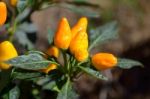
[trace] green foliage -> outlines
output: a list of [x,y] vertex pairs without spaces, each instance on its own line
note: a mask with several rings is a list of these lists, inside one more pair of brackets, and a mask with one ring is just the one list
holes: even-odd
[[28,33],[29,34],[37,32],[36,31],[36,27],[31,23],[23,22],[25,23],[20,24],[18,27],[18,28],[15,33],[17,39],[21,45],[26,46],[28,46],[26,47],[30,50],[34,48],[34,46],[32,42],[28,39],[27,34]]
[[18,40],[21,45],[26,46],[27,46],[28,49],[33,49],[33,44],[32,43],[27,37],[26,33],[22,31],[18,31],[15,33]]
[[117,24],[115,21],[108,23],[102,26],[95,28],[97,29],[91,30],[90,35],[90,39],[89,37],[90,41],[89,51],[93,49],[91,48],[97,47],[95,46],[100,45],[104,43],[109,41],[110,40],[114,39],[118,37],[118,33],[117,35],[118,31],[118,29]]
[[15,21],[18,23],[26,19],[30,13],[31,12],[31,8],[27,8],[25,9],[17,15]]
[[38,72],[34,72],[30,71],[26,72],[22,71],[14,71],[12,77],[14,79],[27,80],[32,80],[32,77],[34,80],[34,78],[42,76],[42,74]]
[[27,4],[27,0],[18,0],[17,7],[18,12],[20,13],[25,9]]
[[88,67],[78,66],[81,70],[89,75],[93,76],[94,77],[101,80],[106,80],[108,79],[104,76],[103,75],[103,74],[98,71],[92,69]]
[[74,92],[72,84],[70,81],[69,77],[66,82],[63,86],[61,90],[58,95],[57,99],[77,99],[78,95]]
[[129,69],[136,66],[140,66],[143,67],[143,64],[138,61],[129,59],[126,59],[122,58],[124,59],[120,58],[119,57],[117,66],[124,69]]
[[44,90],[48,90],[55,91],[59,92],[59,87],[58,89],[59,85],[56,83],[60,83],[58,82],[64,79],[61,79],[61,75],[59,75],[59,74],[55,72],[56,73],[52,72],[50,72],[52,73],[46,76],[44,76],[39,79],[35,81],[36,84],[42,86],[43,91]]
[[20,94],[20,90],[19,90],[18,86],[15,86],[15,87],[11,89],[8,93],[3,96],[3,99],[19,99]]
[[50,81],[50,82],[44,85],[43,85],[42,89],[46,90],[50,90],[50,89],[55,91],[56,86],[57,88],[56,81]]
[[7,61],[7,63],[12,65],[14,67],[23,69],[32,70],[37,70],[42,69],[48,67],[48,66],[50,63],[54,63],[56,62],[52,62],[45,59],[40,55],[38,54],[30,54],[28,55],[22,55]]

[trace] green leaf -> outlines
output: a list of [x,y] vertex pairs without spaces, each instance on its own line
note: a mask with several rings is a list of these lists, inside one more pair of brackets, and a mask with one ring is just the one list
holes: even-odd
[[18,86],[16,86],[12,89],[8,92],[9,93],[4,94],[3,98],[6,99],[19,99],[20,94],[20,90],[19,90]]
[[[51,75],[49,75],[40,79],[36,81],[36,84],[42,86],[42,89],[47,90],[58,91],[59,93],[58,89],[59,90],[57,86],[57,83],[56,82],[58,79],[54,79],[53,76],[58,76],[54,74]],[[59,80],[60,80],[61,79],[59,79]]]
[[20,80],[27,79],[32,80],[32,78],[34,78],[42,76],[42,74],[38,72],[23,72],[19,71],[21,72],[16,71],[14,73],[13,71],[12,77],[15,79],[22,79]]
[[33,33],[37,31],[37,30],[36,26],[32,23],[25,22],[19,25],[19,29],[27,33]]
[[32,9],[30,8],[25,8],[27,9],[23,9],[25,10],[23,11],[17,15],[15,21],[16,19],[17,24],[18,23],[22,21],[26,18],[27,18],[27,17],[30,13]]
[[98,71],[96,71],[88,67],[78,66],[78,68],[79,68],[84,72],[98,79],[103,80],[109,80],[104,76]]
[[36,84],[42,86],[47,83],[51,80],[51,76],[45,76],[47,77],[43,77],[37,81],[36,80]]
[[34,50],[30,50],[32,51],[28,51],[28,54],[38,54],[43,56],[47,55],[46,54],[40,51]]
[[18,0],[17,5],[17,9],[19,13],[20,11],[20,13],[26,8],[27,0]]
[[53,90],[55,86],[56,87],[57,86],[55,81],[50,81],[50,82],[42,86],[42,89],[47,90]]
[[32,49],[34,48],[33,43],[28,39],[27,34],[23,31],[17,30],[15,34],[18,41],[21,45],[26,46],[27,46],[27,48],[31,50]]
[[136,66],[140,66],[143,67],[143,64],[138,61],[133,60],[129,59],[120,58],[119,57],[117,66],[124,69],[129,69]]
[[73,0],[75,1],[67,2],[67,3],[76,5],[81,6],[81,5],[84,6],[88,6],[92,8],[92,7],[95,8],[99,8],[101,7],[97,4],[92,3],[87,0]]
[[[32,34],[36,32],[37,30],[37,29],[34,24],[26,22],[25,22],[23,23],[18,26],[16,31],[15,32],[15,36],[20,44],[24,46],[27,46],[28,50],[30,50],[34,48],[34,46],[30,39],[28,38],[27,33],[28,35],[32,33]],[[21,17],[22,13],[19,18],[19,16],[17,17],[17,21],[22,20],[23,17],[24,19],[24,16],[22,16]]]
[[29,54],[27,55],[22,55],[12,59],[8,60],[6,63],[10,64],[14,67],[23,69],[32,70],[36,70],[43,69],[47,67],[49,67],[47,66],[51,63],[54,63],[52,62],[47,60],[42,57],[41,55],[37,54]]
[[105,43],[107,41],[117,38],[118,37],[117,33],[118,35],[118,29],[117,24],[114,20],[113,22],[105,24],[104,26],[99,27],[94,30],[91,30],[90,33],[90,42],[89,51],[93,48],[97,46],[98,45]]
[[77,98],[78,96],[73,89],[72,82],[71,84],[70,80],[69,78],[62,88],[57,97],[57,99],[79,99]]
[[20,91],[18,87],[17,86],[15,87],[14,88],[10,90],[9,95],[9,99],[19,99],[20,93]]

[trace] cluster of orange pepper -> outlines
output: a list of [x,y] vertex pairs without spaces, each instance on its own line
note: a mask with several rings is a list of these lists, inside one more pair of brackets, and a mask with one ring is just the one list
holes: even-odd
[[73,54],[78,61],[83,61],[88,58],[88,37],[86,32],[87,24],[87,19],[84,17],[80,19],[71,30],[69,24],[66,18],[62,18],[59,24],[57,32],[55,34],[54,38],[54,42],[55,46],[56,46],[61,49],[65,49],[65,50],[69,48],[71,53]]
[[[82,17],[73,27],[74,28],[70,28],[70,26],[66,18],[62,18],[58,26],[58,29],[54,37],[54,45],[56,45],[51,47],[47,50],[47,54],[56,58],[58,58],[59,54],[59,49],[61,49],[65,50],[69,49],[71,53],[76,59],[76,60],[80,62],[84,61],[89,57],[88,46],[88,36],[86,31],[88,22],[86,17]],[[107,53],[99,53],[92,56],[92,63],[95,68],[99,70],[102,70],[114,67],[117,63],[117,59],[114,55]],[[14,48],[13,44],[8,41],[3,41],[5,42],[0,43],[0,69],[9,69],[11,65],[3,63],[3,61],[6,61],[17,56],[18,56],[16,49]],[[6,5],[4,2],[0,2],[0,26],[1,26],[5,23],[7,15],[7,10]],[[42,69],[43,72],[47,73],[52,70],[57,68],[58,67],[54,64],[50,64],[47,69]],[[14,6],[16,5],[17,1],[18,0],[11,0],[11,4]]]
[[[59,24],[57,32],[55,34],[54,39],[54,43],[57,48],[64,49],[69,49],[70,51],[79,62],[85,61],[88,57],[89,56],[88,49],[88,36],[86,31],[88,22],[87,19],[88,18],[82,17],[70,30],[70,28],[69,24],[66,18],[62,18]],[[102,70],[114,67],[117,63],[117,59],[113,54],[107,53],[99,53],[92,56],[92,63],[95,67],[96,69],[101,70]]]
[[[84,16],[83,18],[81,18],[77,24],[71,29],[70,28],[66,18],[62,18],[62,19],[60,22],[58,30],[55,34],[54,41],[55,46],[50,47],[47,51],[47,54],[51,56],[58,58],[59,54],[59,49],[57,48],[66,49],[70,48],[70,51],[79,62],[83,61],[87,59],[89,54],[88,51],[88,39],[86,31],[87,24],[87,20]],[[102,70],[114,67],[117,63],[117,59],[114,55],[107,53],[99,53],[92,56],[92,63],[95,67],[96,69],[101,70]],[[10,65],[1,62],[15,57],[18,56],[17,52],[13,45],[8,41],[5,41],[0,44],[0,69],[6,69],[10,68]],[[47,73],[52,70],[57,68],[56,64],[50,64],[47,69],[42,69],[43,72]],[[73,36],[70,34],[74,33],[74,35]],[[68,29],[65,29],[66,28]]]

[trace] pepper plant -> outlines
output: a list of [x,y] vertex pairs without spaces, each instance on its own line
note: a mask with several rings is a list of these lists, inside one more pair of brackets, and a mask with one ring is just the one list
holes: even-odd
[[[35,47],[35,45],[34,45],[36,37],[38,37],[37,29],[31,19],[32,16],[34,12],[43,10],[54,7],[58,8],[67,9],[78,14],[90,17],[91,18],[97,18],[100,16],[98,12],[99,7],[96,5],[86,2],[82,2],[74,0],[69,2],[64,0],[63,2],[60,0],[1,0],[5,6],[6,7],[1,6],[0,20],[6,20],[7,17],[7,21],[6,24],[3,25],[2,30],[1,30],[0,28],[0,32],[3,31],[4,36],[5,35],[9,35],[7,39],[12,42],[15,41],[28,50],[34,49]],[[28,37],[30,35],[34,36],[34,40]],[[4,22],[2,21],[0,21],[1,22],[0,25]],[[82,10],[79,8],[82,7]],[[93,9],[94,7],[94,10],[90,10]],[[55,14],[58,12],[56,11],[57,12],[53,14]],[[6,4],[4,4],[5,1]],[[83,13],[86,12],[88,13]],[[7,4],[7,8],[6,6]],[[96,8],[97,10],[95,10]],[[79,6],[81,7],[78,7]],[[3,19],[4,18],[6,19]]]
[[[134,60],[122,58],[119,58],[111,53],[105,52],[99,52],[94,55],[90,54],[91,50],[99,44],[101,44],[111,39],[115,36],[116,28],[116,23],[113,22],[104,26],[100,27],[101,33],[96,33],[96,30],[94,31],[95,33],[87,34],[88,19],[85,17],[81,17],[77,23],[71,28],[67,19],[66,18],[62,18],[59,23],[57,30],[53,37],[53,39],[50,45],[50,48],[45,52],[38,51],[34,50],[30,51],[23,55],[17,55],[17,51],[11,42],[7,41],[3,41],[0,45],[0,64],[1,74],[4,73],[2,77],[5,78],[7,82],[1,83],[2,87],[0,90],[0,96],[5,99],[18,99],[20,94],[19,85],[15,80],[21,81],[21,80],[25,81],[29,81],[29,80],[45,89],[51,90],[57,92],[57,99],[77,99],[79,95],[77,91],[73,86],[75,81],[80,77],[83,72],[97,79],[104,80],[108,80],[108,78],[103,75],[101,71],[108,69],[120,67],[118,68],[129,69],[135,66],[143,66],[140,62]],[[0,22],[1,26],[6,21],[4,17]],[[0,3],[0,12],[3,8],[5,9],[4,5]],[[4,77],[4,74],[9,72],[9,75],[6,77]],[[8,86],[13,84],[13,88]],[[0,16],[1,18],[1,13]]]

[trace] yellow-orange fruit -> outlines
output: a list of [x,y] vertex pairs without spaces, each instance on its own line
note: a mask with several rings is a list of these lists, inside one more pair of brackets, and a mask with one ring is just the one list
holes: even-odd
[[92,58],[92,62],[95,68],[99,70],[103,70],[111,68],[115,66],[116,66],[117,62],[117,58],[112,54],[106,53],[97,53],[99,54],[95,54]]
[[86,17],[81,17],[83,18],[80,18],[78,22],[75,24],[71,30],[72,34],[72,38],[74,38],[77,33],[82,30],[82,31],[86,32],[88,22]]
[[58,58],[59,54],[59,49],[57,47],[53,46],[49,48],[48,49],[46,52],[49,56],[53,56],[57,58]]
[[10,0],[10,4],[15,7],[17,4],[18,0]]
[[47,74],[51,71],[57,68],[57,65],[55,64],[50,64],[46,69],[42,69],[41,71]]
[[68,22],[66,18],[62,18],[59,24],[57,32],[55,34],[54,39],[54,43],[56,47],[63,49],[68,49],[69,45],[70,45],[71,39],[72,35],[71,37],[72,33],[71,35],[71,30]]
[[10,67],[10,65],[3,62],[9,60],[10,59],[18,56],[18,54],[15,48],[12,43],[8,41],[3,41],[5,42],[0,43],[0,69],[9,69]]
[[75,51],[82,50],[86,50],[88,47],[88,36],[86,32],[82,31],[78,32],[77,34],[72,40],[70,44],[70,47],[69,47],[72,54],[74,54]]
[[7,16],[7,11],[6,4],[4,2],[0,2],[0,26],[1,26],[5,23]]
[[89,54],[87,50],[78,50],[77,52],[76,50],[74,54],[76,59],[80,62],[84,61],[88,58]]

